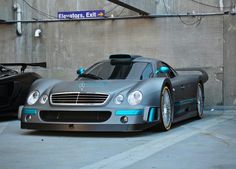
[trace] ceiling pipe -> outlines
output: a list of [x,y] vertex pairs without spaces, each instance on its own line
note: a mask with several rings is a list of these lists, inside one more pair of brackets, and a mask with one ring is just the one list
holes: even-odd
[[225,10],[224,9],[224,5],[223,0],[219,0],[219,6],[221,11]]
[[[192,13],[184,14],[158,14],[143,16],[134,16],[122,17],[118,17],[110,18],[112,17],[106,18],[108,17],[100,18],[96,18],[78,19],[61,19],[63,20],[58,19],[54,19],[38,20],[22,20],[21,23],[43,23],[60,22],[74,22],[91,21],[96,21],[113,20],[117,20],[134,19],[148,19],[157,18],[174,17],[190,17],[207,16],[218,16],[229,15],[233,13],[223,12],[219,12],[217,13],[200,13],[190,14]],[[14,24],[20,21],[13,20],[9,20],[7,21],[6,21],[2,24]]]
[[40,37],[42,30],[41,32],[41,28],[40,30],[39,28],[35,30],[34,38],[35,37]]
[[18,36],[22,35],[22,26],[21,21],[22,15],[22,11],[20,6],[19,3],[15,2],[13,6],[13,8],[16,12],[16,21],[17,19],[16,27],[16,31],[17,35],[20,35]]

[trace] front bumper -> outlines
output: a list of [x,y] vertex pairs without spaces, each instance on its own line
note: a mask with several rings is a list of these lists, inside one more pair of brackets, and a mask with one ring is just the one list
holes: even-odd
[[[23,107],[21,114],[21,128],[24,129],[42,130],[53,131],[88,131],[121,132],[141,131],[151,127],[155,125],[159,122],[159,118],[154,119],[150,120],[150,113],[153,109],[149,107],[137,107],[137,109],[112,109],[96,108],[90,109],[92,108],[69,109],[69,111],[73,112],[80,111],[92,113],[91,112],[97,113],[99,111],[110,111],[111,115],[109,119],[103,122],[89,122],[67,121],[46,121],[42,119],[42,116],[40,116],[40,111],[41,113],[46,112],[42,109],[38,108],[37,109],[29,107]],[[66,109],[61,108],[57,109],[49,110],[50,111],[58,112],[60,114],[63,110],[68,112],[68,108]],[[120,118],[127,116],[128,121],[124,123]]]
[[138,124],[55,124],[35,123],[26,123],[22,122],[21,124],[21,128],[24,129],[40,130],[47,131],[70,131],[89,132],[131,132],[142,131],[155,125],[156,125],[156,123]]

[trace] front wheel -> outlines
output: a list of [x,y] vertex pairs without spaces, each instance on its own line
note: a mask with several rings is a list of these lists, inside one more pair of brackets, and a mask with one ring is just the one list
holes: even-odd
[[197,116],[200,120],[203,116],[204,102],[204,96],[203,87],[199,82],[197,89]]
[[161,116],[160,118],[161,122],[159,128],[160,126],[160,129],[164,131],[168,131],[171,127],[173,119],[173,106],[171,94],[169,88],[166,86],[165,86],[162,91],[160,102],[160,111],[161,109],[160,116]]

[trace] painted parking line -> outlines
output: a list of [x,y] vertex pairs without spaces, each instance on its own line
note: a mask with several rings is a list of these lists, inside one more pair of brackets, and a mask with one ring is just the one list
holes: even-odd
[[2,133],[6,128],[8,124],[8,122],[4,122],[6,123],[0,123],[0,134],[2,134]]
[[[83,167],[80,169],[95,169],[93,168],[102,169],[121,169],[129,166],[141,160],[145,159],[158,152],[166,148],[184,140],[202,132],[210,128],[231,119],[226,116],[228,115],[222,115],[212,119],[193,122],[192,124],[189,124],[173,129],[167,133],[161,133],[153,136],[152,141],[148,142],[144,144],[133,148],[124,152],[123,152],[111,157],[89,165]],[[190,126],[196,126],[196,125],[201,127],[197,130],[194,130],[190,128],[187,127]],[[162,135],[161,137],[159,136]]]
[[206,131],[203,131],[199,134],[207,135],[213,137],[217,139],[221,142],[227,145],[234,144],[236,144],[236,141],[232,138],[222,134],[219,134],[215,132],[204,130]]

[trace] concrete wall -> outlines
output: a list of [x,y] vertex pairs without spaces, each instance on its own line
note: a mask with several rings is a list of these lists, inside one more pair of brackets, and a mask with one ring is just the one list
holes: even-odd
[[[235,104],[235,81],[230,79],[227,75],[233,75],[232,70],[235,72],[234,63],[230,61],[235,55],[234,45],[235,39],[235,16],[228,17],[218,16],[209,16],[211,17],[195,18],[190,17],[174,18],[138,19],[126,20],[86,21],[77,22],[43,23],[23,24],[23,36],[17,36],[15,32],[15,25],[8,25],[0,24],[0,62],[34,62],[45,61],[49,64],[47,69],[33,68],[45,77],[51,77],[65,79],[74,79],[76,75],[75,72],[78,67],[82,66],[86,67],[99,60],[106,59],[111,53],[125,53],[138,54],[161,59],[178,68],[185,67],[203,67],[209,74],[210,78],[206,85],[206,101],[207,105],[215,105],[222,104],[224,100],[229,105]],[[97,1],[93,0],[93,5],[86,0],[72,0],[70,4],[62,0],[45,1],[46,6],[40,1],[34,0],[28,2],[51,15],[56,15],[56,11],[94,9],[100,9],[100,5],[108,10],[114,8],[114,5],[105,1]],[[31,11],[22,3],[24,10],[23,14],[25,19],[38,18],[43,17],[36,13]],[[34,37],[34,31],[38,28],[42,28],[42,35],[39,39]],[[7,19],[12,16],[12,10],[8,9]],[[118,7],[117,11],[112,11],[118,13],[122,8]],[[185,24],[197,22],[190,26]],[[2,1],[6,4],[6,0],[0,0],[2,4]],[[198,8],[204,10],[202,6]],[[216,6],[218,2],[214,1]],[[174,9],[177,9],[176,5]],[[224,43],[224,37],[226,38]],[[233,95],[231,91],[234,91]]]
[[[220,0],[196,0],[199,2],[203,4],[207,4],[210,5],[210,6],[202,5],[198,3],[194,2],[190,0],[157,0],[157,8],[156,13],[161,14],[166,13],[171,14],[190,13],[210,13],[224,11],[230,10],[229,8],[223,8],[221,9],[216,7],[221,7],[220,6]],[[222,0],[223,4],[224,7],[228,7],[231,5],[231,1],[233,0]],[[215,7],[209,7],[211,6],[215,6]]]
[[236,25],[236,16],[225,16],[224,19],[225,26],[224,29],[224,82],[224,103],[227,105],[236,105],[236,75],[235,77],[236,71]]
[[[68,11],[85,10],[104,9],[107,14],[105,15],[109,16],[112,14],[115,16],[129,16],[140,15],[137,13],[129,10],[119,6],[106,0],[69,0],[69,4],[67,0],[26,0],[26,2],[35,8],[43,12],[56,17],[58,11]],[[233,5],[236,1],[234,0],[223,0],[224,8],[223,9],[217,8],[201,5],[190,0],[157,0],[150,2],[147,0],[143,0],[143,7],[147,6],[147,9],[151,2],[153,7],[156,7],[156,12],[152,13],[161,14],[175,14],[198,13],[205,13],[225,11],[232,10],[226,7]],[[28,20],[33,18],[36,19],[44,19],[49,17],[41,15],[37,12],[33,10],[22,0],[0,0],[0,19],[10,20],[14,19],[14,13],[12,7],[13,3],[15,2],[20,3],[23,11],[23,19]],[[199,2],[209,4],[209,5],[218,7],[221,0],[198,0]],[[123,0],[125,1],[134,2],[140,5],[141,0],[137,1],[133,0]],[[151,8],[150,11],[154,11]]]

